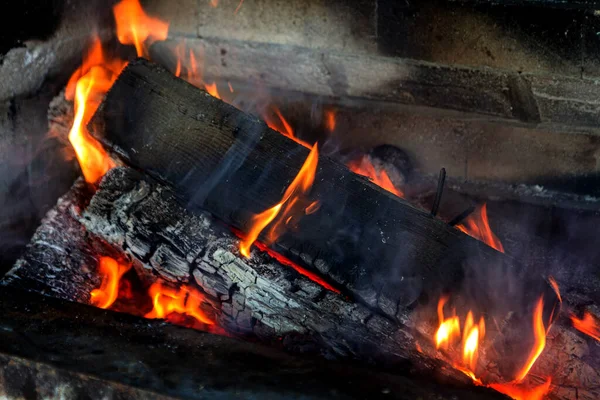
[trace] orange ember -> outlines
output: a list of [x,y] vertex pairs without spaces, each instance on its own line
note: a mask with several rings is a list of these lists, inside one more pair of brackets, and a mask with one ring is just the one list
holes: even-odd
[[100,288],[91,291],[91,303],[97,307],[105,309],[111,306],[117,298],[119,293],[119,282],[122,276],[129,268],[129,266],[121,265],[115,260],[109,257],[100,257],[99,272],[102,276],[102,283]]
[[447,319],[445,318],[443,309],[448,299],[443,297],[439,300],[437,309],[439,322],[439,327],[435,335],[436,348],[448,348],[449,344],[456,338],[460,337],[460,324],[458,316],[455,315]]
[[[286,190],[280,202],[263,212],[253,217],[251,221],[251,226],[246,236],[240,243],[240,253],[248,258],[250,254],[250,248],[263,230],[279,215],[279,217],[267,233],[268,244],[272,243],[285,231],[286,221],[289,221],[291,216],[299,214],[297,205],[301,203],[302,195],[306,194],[312,186],[314,179],[318,162],[318,148],[316,143],[312,148],[298,174]],[[279,214],[283,207],[283,213]]]
[[282,264],[290,267],[297,271],[297,272],[323,287],[335,293],[339,294],[340,290],[337,289],[329,284],[316,274],[300,266],[281,254],[269,248],[264,244],[258,241],[254,243],[258,249],[265,252]]
[[121,70],[125,67],[126,62],[118,60],[108,60],[104,56],[100,40],[96,37],[81,67],[76,70],[69,80],[65,93],[66,100],[74,100],[74,108],[75,114],[73,124],[69,133],[69,140],[72,145],[86,181],[92,183],[96,182],[110,169],[114,167],[114,163],[100,144],[88,132],[86,126],[98,107],[103,97],[113,84]]
[[472,237],[485,243],[489,246],[503,253],[505,252],[502,244],[495,234],[492,231],[490,227],[487,212],[487,205],[484,203],[480,208],[479,214],[475,214],[475,213],[467,218],[464,224],[455,225],[458,229]]
[[154,319],[168,319],[171,314],[175,314],[186,315],[192,317],[199,322],[208,325],[214,325],[214,322],[204,314],[200,307],[205,297],[198,291],[190,287],[181,286],[178,290],[165,286],[160,283],[154,283],[149,289],[149,294],[153,302],[153,309],[145,315],[145,318]]
[[551,378],[548,378],[545,383],[534,388],[530,389],[522,387],[514,383],[510,383],[500,384],[501,383],[490,384],[489,387],[514,399],[515,400],[542,400],[546,394],[550,393]]
[[516,381],[520,382],[524,379],[535,362],[545,347],[546,341],[546,330],[543,321],[543,308],[544,306],[543,297],[540,297],[535,309],[533,318],[535,342],[525,365],[519,372],[516,377]]
[[578,330],[593,338],[598,341],[600,341],[600,322],[590,313],[586,311],[583,316],[583,319],[580,319],[573,315],[570,317],[574,327]]
[[404,195],[400,189],[395,187],[385,170],[377,171],[367,156],[363,156],[360,160],[348,163],[348,168],[353,172],[360,175],[365,176],[377,185],[403,199]]
[[115,19],[118,40],[122,44],[135,46],[138,57],[149,57],[147,49],[149,45],[158,40],[163,40],[167,39],[169,24],[159,19],[148,16],[142,8],[138,0],[123,0],[113,7],[113,11]]

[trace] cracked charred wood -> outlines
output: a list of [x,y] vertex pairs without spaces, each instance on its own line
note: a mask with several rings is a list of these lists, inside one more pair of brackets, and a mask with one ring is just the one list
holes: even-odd
[[[129,64],[115,83],[89,125],[90,132],[125,162],[174,187],[178,196],[187,208],[205,210],[231,226],[246,232],[253,216],[279,202],[283,192],[298,172],[308,154],[307,149],[273,130],[254,116],[248,115],[175,77],[164,69],[141,59]],[[319,272],[362,302],[398,320],[402,319],[405,309],[421,297],[437,298],[437,293],[448,287],[455,287],[461,279],[464,263],[469,262],[491,270],[509,270],[516,275],[526,270],[512,259],[492,249],[386,191],[327,157],[320,156],[311,198],[320,202],[319,210],[300,219],[296,230],[287,232],[273,245],[274,249]],[[532,285],[546,285],[535,277]]]
[[344,363],[308,357],[295,357],[276,349],[227,337],[210,334],[124,314],[100,309],[2,286],[0,295],[0,398],[55,398],[59,390],[69,398],[83,398],[98,399],[110,397],[144,399],[159,399],[174,398],[203,399],[208,397],[286,399],[290,398],[325,399],[381,398],[390,399],[507,399],[501,395],[480,387],[443,384],[416,374],[385,371],[355,363]]
[[[425,357],[416,350],[415,337],[418,333],[406,325],[382,316],[361,304],[355,303],[307,278],[291,267],[283,265],[266,253],[254,251],[248,259],[238,254],[239,240],[230,230],[205,213],[188,214],[177,202],[171,189],[147,179],[130,168],[117,168],[108,172],[82,215],[81,221],[88,231],[129,256],[138,275],[148,284],[160,281],[175,285],[185,284],[200,289],[205,298],[202,309],[222,327],[228,331],[268,341],[281,341],[285,347],[303,346],[307,348],[315,348],[326,354],[394,364],[410,358],[421,368],[432,369],[440,365],[439,361]],[[450,375],[463,379],[460,375],[447,370]],[[401,319],[408,322],[408,315],[404,314]]]
[[48,212],[33,236],[24,253],[6,275],[2,278],[1,285],[7,285],[72,301],[87,302],[91,291],[100,285],[101,277],[97,274],[98,254],[104,254],[117,258],[121,257],[111,247],[91,238],[89,233],[84,229],[78,219],[83,208],[89,201],[94,191],[82,179],[78,179],[67,193],[59,199],[55,207]]

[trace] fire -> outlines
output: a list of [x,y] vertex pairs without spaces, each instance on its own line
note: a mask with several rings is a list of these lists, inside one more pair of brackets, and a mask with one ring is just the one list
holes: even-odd
[[[519,385],[527,375],[541,353],[545,347],[547,331],[544,326],[542,317],[544,301],[542,296],[536,304],[533,317],[535,342],[524,366],[518,373],[514,381],[507,383],[495,383],[488,386],[517,400],[540,400],[549,392],[551,381],[549,377],[545,384],[532,388],[527,388]],[[478,352],[485,335],[485,322],[482,317],[476,325],[472,311],[469,310],[465,319],[464,328],[462,332],[462,362],[454,362],[452,366],[471,378],[476,385],[485,385],[474,373],[477,365]],[[447,349],[453,344],[458,343],[461,334],[459,317],[453,312],[453,317],[445,318],[443,309],[448,300],[445,296],[438,301],[437,311],[440,324],[435,334],[434,339],[437,348]]]
[[526,376],[545,347],[546,343],[546,335],[547,333],[543,321],[543,310],[544,304],[543,297],[540,297],[535,308],[533,318],[535,342],[525,365],[519,372],[516,377],[516,382],[521,382]]
[[154,283],[149,289],[148,293],[152,299],[153,305],[153,309],[145,315],[145,318],[152,319],[167,319],[173,313],[185,315],[192,317],[199,322],[208,325],[214,325],[214,321],[205,315],[200,307],[205,297],[198,291],[190,287],[182,286],[178,289],[170,288],[159,283]]
[[268,111],[263,113],[263,118],[267,124],[270,128],[277,131],[290,139],[294,140],[295,142],[304,146],[304,147],[311,148],[312,146],[306,142],[302,141],[301,139],[297,138],[291,125],[282,114],[280,110],[276,105],[272,105]]
[[558,299],[559,299],[559,302],[562,303],[562,298],[561,296],[559,287],[555,279],[551,276],[549,278],[549,283],[552,288],[556,294]]
[[543,384],[531,389],[524,388],[517,385],[513,383],[501,384],[491,384],[488,386],[499,392],[507,395],[515,400],[542,400],[545,395],[549,393],[551,384],[551,378],[547,378],[546,382]]
[[327,129],[330,133],[335,131],[336,123],[336,116],[334,111],[332,110],[326,110],[324,116],[325,114],[325,125]]
[[114,303],[118,296],[119,292],[119,283],[122,276],[131,266],[120,265],[117,261],[110,257],[100,257],[99,272],[103,277],[101,287],[91,291],[91,303],[97,307],[104,309],[109,308]]
[[580,319],[573,315],[570,317],[574,327],[578,330],[593,338],[598,341],[600,341],[600,323],[591,313],[586,311],[583,316],[583,319]]
[[244,239],[240,241],[240,253],[248,258],[250,254],[250,248],[260,234],[279,214],[283,208],[283,211],[268,232],[266,236],[268,240],[268,244],[273,243],[281,234],[285,229],[286,222],[289,222],[291,216],[297,214],[297,207],[302,201],[302,195],[307,193],[312,186],[314,179],[318,162],[318,148],[316,143],[312,148],[298,174],[286,190],[281,201],[272,207],[253,217],[251,221],[251,226],[248,233]]
[[479,214],[475,214],[467,218],[464,224],[458,224],[456,227],[463,232],[474,238],[483,242],[500,252],[504,253],[504,249],[502,244],[495,234],[492,231],[490,227],[487,212],[487,206],[485,202],[480,208]]
[[77,69],[68,82],[65,94],[66,100],[74,100],[75,117],[69,135],[69,140],[74,150],[84,176],[87,182],[95,183],[110,169],[114,167],[114,163],[100,144],[88,132],[86,126],[98,107],[103,97],[113,84],[121,70],[125,67],[126,62],[118,60],[110,60],[105,58],[99,38],[95,37],[88,53],[81,67]]
[[469,311],[466,318],[463,339],[463,364],[468,367],[473,371],[475,370],[477,362],[479,342],[482,341],[485,334],[485,324],[482,317],[477,325],[474,324],[473,313]]
[[368,178],[377,185],[403,199],[404,194],[401,190],[395,187],[386,171],[384,170],[377,171],[367,156],[363,156],[360,160],[348,163],[348,168],[353,172]]
[[148,16],[142,8],[138,0],[123,0],[114,6],[113,9],[116,25],[117,36],[120,43],[126,45],[133,45],[135,46],[138,57],[149,57],[148,50],[148,46],[155,41],[161,41],[167,39],[169,24],[159,19]]
[[441,348],[439,347],[447,348],[454,339],[460,337],[460,324],[458,316],[455,315],[447,319],[445,318],[443,309],[448,299],[446,297],[442,297],[438,303],[437,311],[440,325],[435,335],[436,348]]

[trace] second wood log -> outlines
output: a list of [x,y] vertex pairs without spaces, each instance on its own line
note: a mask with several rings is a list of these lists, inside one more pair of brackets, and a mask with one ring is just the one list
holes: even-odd
[[[206,210],[229,225],[246,232],[253,216],[279,202],[286,188],[296,176],[308,154],[308,149],[270,129],[258,118],[246,114],[175,77],[165,69],[141,59],[129,64],[115,83],[89,125],[90,132],[127,163],[174,187],[186,207]],[[327,157],[320,156],[311,197],[321,203],[319,211],[301,218],[297,230],[287,232],[274,245],[275,249],[316,270],[366,304],[394,318],[402,318],[403,310],[425,293],[433,300],[442,289],[459,286],[467,264],[516,276],[523,270],[515,261],[464,234],[391,194]]]

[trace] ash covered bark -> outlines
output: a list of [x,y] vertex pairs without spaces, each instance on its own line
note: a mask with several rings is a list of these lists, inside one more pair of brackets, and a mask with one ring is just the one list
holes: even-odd
[[[267,341],[282,341],[284,347],[295,350],[319,351],[330,356],[341,356],[382,363],[398,364],[410,359],[419,368],[432,370],[443,365],[440,361],[418,352],[415,345],[417,332],[410,327],[407,314],[402,318],[406,325],[382,316],[363,305],[351,302],[341,296],[322,287],[256,249],[247,260],[238,253],[239,240],[224,226],[206,214],[189,214],[179,205],[170,189],[145,179],[132,169],[117,168],[107,173],[83,215],[82,222],[89,231],[126,253],[132,260],[138,274],[148,283],[161,279],[176,285],[182,282],[198,287],[207,297],[203,309],[228,331]],[[439,371],[464,381],[460,373],[440,367]]]
[[97,274],[98,254],[120,256],[113,250],[95,238],[91,238],[85,228],[79,223],[80,213],[93,193],[83,179],[78,179],[67,193],[59,199],[55,207],[48,212],[28,245],[24,254],[4,277],[0,284],[37,292],[67,300],[88,303],[89,293],[101,284],[101,277]]

